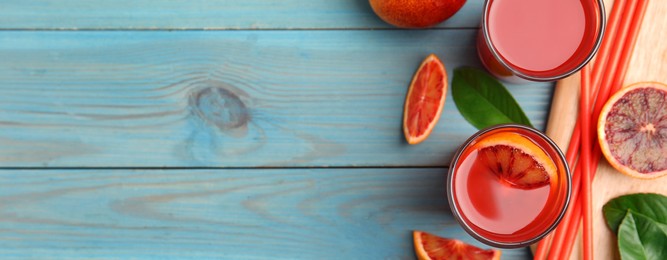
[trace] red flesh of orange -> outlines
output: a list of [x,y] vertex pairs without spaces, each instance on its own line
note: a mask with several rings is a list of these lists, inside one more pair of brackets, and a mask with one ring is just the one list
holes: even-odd
[[599,118],[598,135],[601,151],[611,165],[621,172],[633,177],[649,179],[667,175],[667,85],[655,82],[641,82],[628,87],[620,91],[610,98],[603,108]]
[[554,185],[557,177],[557,169],[555,164],[551,158],[538,146],[529,139],[519,134],[508,132],[501,132],[490,135],[484,138],[474,145],[474,148],[478,150],[480,159],[495,175],[508,184],[514,187],[524,189],[531,189],[541,187],[547,185]]
[[445,68],[441,61],[433,53],[424,60],[415,74],[411,83],[406,99],[404,109],[403,128],[405,137],[408,143],[413,144],[419,143],[426,139],[433,129],[439,118],[443,109],[447,90],[447,76]]
[[424,232],[414,230],[413,235],[414,244],[417,257],[421,260],[439,260],[460,259],[483,260],[496,260],[500,259],[501,251],[492,249],[484,250],[455,239],[449,239],[440,237]]

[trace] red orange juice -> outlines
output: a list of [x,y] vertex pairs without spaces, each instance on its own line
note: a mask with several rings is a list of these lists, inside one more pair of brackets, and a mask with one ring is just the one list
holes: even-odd
[[482,62],[487,69],[497,77],[506,81],[519,82],[523,79],[538,81],[550,81],[565,77],[577,71],[589,61],[597,50],[601,40],[605,25],[604,14],[604,6],[601,0],[486,0],[481,28],[478,40],[478,52]]
[[528,127],[517,125],[499,125],[479,132],[469,139],[458,151],[452,162],[448,179],[448,194],[451,209],[458,220],[470,234],[479,240],[492,246],[508,248],[526,246],[538,240],[552,230],[563,215],[568,203],[570,191],[570,173],[562,153],[550,139],[540,132]]

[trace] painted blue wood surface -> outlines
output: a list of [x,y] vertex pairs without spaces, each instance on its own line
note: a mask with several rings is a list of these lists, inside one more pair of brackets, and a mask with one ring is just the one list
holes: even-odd
[[[476,30],[446,30],[404,31],[375,31],[137,31],[79,32],[5,31],[0,33],[0,166],[9,167],[152,167],[173,166],[244,167],[267,166],[447,166],[454,150],[476,130],[463,119],[449,96],[440,122],[428,140],[416,147],[405,144],[401,127],[404,97],[413,73],[423,58],[433,51],[443,59],[451,76],[454,68],[466,65],[479,66],[474,45]],[[552,90],[548,82],[508,86],[537,128],[543,128]]]
[[[420,61],[432,51],[443,59],[449,72],[461,65],[479,66],[474,45],[483,0],[470,0],[456,16],[431,30],[399,30],[381,21],[371,10],[366,0],[312,1],[231,0],[151,1],[8,0],[0,2],[0,259],[213,259],[414,259],[410,231],[420,229],[485,247],[466,234],[452,218],[444,197],[445,168],[407,168],[413,166],[447,166],[454,149],[476,130],[458,114],[450,95],[439,125],[425,144],[406,146],[401,133],[402,105],[407,86]],[[553,84],[507,85],[537,127],[544,129]],[[527,250],[504,250],[503,259],[530,259]],[[183,167],[178,170],[139,170],[134,167]],[[248,167],[244,169],[200,170],[189,167]],[[345,166],[350,168],[330,169],[326,166]]]
[[[442,236],[457,237],[475,245],[488,248],[466,235],[452,217],[444,195],[445,168],[428,169],[359,169],[193,170],[160,170],[142,171],[120,170],[40,170],[0,171],[0,256],[4,259],[46,258],[127,259],[149,258],[154,259],[216,258],[231,259],[414,259],[411,231],[416,229],[432,232]],[[504,250],[503,259],[528,258],[528,249]]]
[[[209,30],[234,29],[330,29],[352,28],[359,29],[384,28],[394,28],[379,19],[373,12],[367,0],[240,0],[173,0],[165,1],[143,0],[117,0],[113,1],[97,0],[78,1],[74,0],[3,0],[0,4],[0,28],[5,29],[177,29],[205,29]],[[447,21],[436,27],[442,28],[469,28],[478,27],[483,0],[468,0],[460,12]]]

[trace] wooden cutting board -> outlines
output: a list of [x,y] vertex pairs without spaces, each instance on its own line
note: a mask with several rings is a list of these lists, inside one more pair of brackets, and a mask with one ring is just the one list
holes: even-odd
[[[619,259],[615,234],[609,231],[605,223],[602,212],[602,206],[611,199],[626,194],[644,192],[653,192],[667,195],[667,177],[651,180],[640,180],[625,176],[611,167],[603,157],[600,162],[593,186],[594,238],[594,259]],[[624,86],[637,82],[646,81],[655,81],[667,83],[667,19],[667,1],[661,0],[652,0],[649,4],[625,79]],[[547,133],[565,152],[575,123],[579,96],[579,75],[577,74],[558,82],[555,90],[547,129]],[[571,259],[581,259],[581,243],[578,237]],[[613,1],[605,1],[608,15],[611,10]]]

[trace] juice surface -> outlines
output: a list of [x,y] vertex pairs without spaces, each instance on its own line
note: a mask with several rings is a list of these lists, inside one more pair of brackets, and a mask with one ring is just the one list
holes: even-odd
[[[462,161],[458,169],[455,184],[456,198],[462,215],[481,230],[498,235],[512,235],[529,226],[542,212],[549,198],[551,190],[549,185],[529,190],[513,187],[505,183],[481,162],[478,161],[477,151],[471,151]],[[529,237],[513,237],[517,240],[525,240],[538,234],[525,234]]]
[[488,30],[491,41],[498,52],[510,65],[526,71],[547,71],[556,69],[564,64],[576,54],[587,32],[587,20],[594,18],[592,14],[587,14],[581,0],[492,0],[488,15]]
[[[542,236],[557,222],[566,207],[569,189],[569,177],[563,156],[554,145],[534,132],[519,128],[501,128],[484,133],[468,144],[463,150],[453,166],[451,186],[452,201],[458,214],[468,227],[478,235],[490,241],[509,244],[519,244]],[[542,165],[549,165],[543,160],[549,160],[553,163],[551,171],[556,171],[556,176],[550,176],[548,182],[534,186],[521,181],[535,160],[542,160]],[[525,156],[538,156],[527,161]],[[544,152],[541,156],[535,149],[540,149]],[[524,149],[519,152],[505,149]],[[517,174],[512,177],[506,174]],[[527,151],[532,155],[524,155]],[[542,177],[537,176],[538,182]]]

